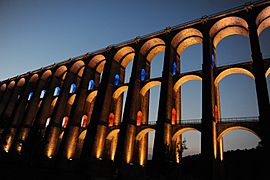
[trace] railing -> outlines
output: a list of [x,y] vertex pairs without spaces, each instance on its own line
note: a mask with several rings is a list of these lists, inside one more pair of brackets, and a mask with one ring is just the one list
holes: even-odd
[[[240,123],[245,122],[257,122],[259,121],[259,117],[257,116],[250,116],[248,117],[238,117],[222,118],[220,119],[220,123],[232,123],[239,122],[237,123],[242,122]],[[184,119],[186,120],[181,120],[181,125],[188,125],[201,124],[201,119]],[[148,124],[141,124],[141,126],[154,126],[156,125],[156,121],[149,121]]]
[[257,122],[259,121],[259,117],[257,116],[252,116],[248,117],[238,117],[226,118],[222,118],[220,119],[221,123],[225,123],[226,121],[226,123],[231,122]]

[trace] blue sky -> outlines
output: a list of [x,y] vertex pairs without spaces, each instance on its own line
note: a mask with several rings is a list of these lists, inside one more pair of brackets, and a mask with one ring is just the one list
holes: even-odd
[[[89,1],[83,0],[61,0],[57,1],[51,0],[13,0],[9,1],[0,1],[0,80],[3,80],[65,60],[115,44],[141,36],[189,21],[200,18],[205,15],[209,15],[238,6],[245,4],[249,0],[195,0],[191,1],[163,0],[139,0],[133,1],[125,0],[93,0]],[[258,115],[255,85],[253,80],[243,75],[232,75],[223,79],[220,84],[222,117],[243,116],[254,116]],[[224,39],[217,47],[217,55],[218,65],[242,62],[250,59],[250,51],[249,42],[247,38],[236,35]],[[187,82],[182,88],[182,119],[201,118],[201,81]],[[250,132],[236,131],[224,136],[225,149],[245,148],[257,146],[258,138]],[[202,52],[201,45],[193,45],[185,50],[182,56],[182,71],[197,70],[201,68],[202,58]],[[195,132],[185,133],[188,147],[188,154],[200,152],[200,132]],[[260,36],[263,56],[270,57],[270,31],[268,27]],[[156,110],[159,104],[155,100],[160,88],[155,86],[151,91],[150,100],[150,119],[156,119]],[[161,74],[163,52],[153,59],[152,78]],[[131,65],[126,68],[130,71]]]

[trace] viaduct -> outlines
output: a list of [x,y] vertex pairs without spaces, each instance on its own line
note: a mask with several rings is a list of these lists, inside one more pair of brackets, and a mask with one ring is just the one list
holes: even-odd
[[[152,34],[137,38],[93,52],[14,77],[1,81],[0,88],[0,163],[15,163],[22,162],[38,166],[68,169],[76,166],[83,165],[88,173],[107,173],[105,161],[110,161],[118,172],[129,166],[136,165],[143,167],[147,164],[147,152],[148,132],[155,130],[153,161],[159,171],[170,162],[181,163],[181,136],[185,131],[196,130],[201,132],[201,154],[205,164],[203,178],[208,179],[215,178],[215,164],[223,160],[223,135],[235,129],[242,129],[252,132],[260,138],[265,152],[270,152],[270,129],[269,98],[266,79],[270,72],[270,61],[262,56],[259,39],[260,33],[270,26],[270,1],[260,1],[246,5],[180,25],[168,28]],[[255,84],[259,113],[259,117],[237,118],[221,120],[220,113],[219,82],[225,77],[233,74],[243,74],[253,79]],[[251,59],[243,63],[216,67],[216,46],[226,37],[235,34],[243,35],[249,39],[251,52]],[[202,119],[191,121],[181,121],[181,85],[192,80],[202,81]],[[181,55],[185,49],[194,44],[202,44],[202,66],[199,71],[180,73]],[[157,84],[161,87],[159,100],[158,117],[154,123],[150,123],[148,116],[149,106],[149,89]],[[164,59],[162,73],[162,77],[151,79],[150,74],[151,61],[159,52],[164,52]],[[126,66],[133,60],[132,72],[129,83],[124,83]],[[123,94],[127,90],[125,107],[123,108]],[[269,161],[269,154],[265,159]]]

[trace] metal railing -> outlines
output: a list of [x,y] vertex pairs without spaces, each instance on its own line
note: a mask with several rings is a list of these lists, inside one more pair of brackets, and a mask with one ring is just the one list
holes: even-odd
[[220,121],[221,123],[225,123],[226,121],[226,123],[231,122],[257,122],[259,121],[259,117],[257,116],[251,116],[247,117],[235,117],[225,118],[221,118]]
[[[259,121],[259,117],[257,116],[250,116],[246,117],[231,117],[221,118],[219,123],[233,123],[238,122],[236,123],[242,122],[240,123],[245,122],[257,122]],[[186,120],[181,120],[180,124],[183,125],[188,125],[201,124],[201,119],[184,119]],[[156,125],[156,121],[149,121],[148,124],[141,124],[141,126],[152,126]]]

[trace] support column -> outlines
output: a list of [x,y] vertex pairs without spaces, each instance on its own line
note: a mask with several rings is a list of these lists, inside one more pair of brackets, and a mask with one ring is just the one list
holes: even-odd
[[[116,100],[112,100],[114,101],[113,105],[113,109],[115,117],[114,124],[116,125],[120,125],[122,116],[122,114],[123,108],[122,110],[123,102],[123,92]],[[125,76],[125,70],[122,66],[120,69],[120,76],[121,82],[124,82]]]
[[60,164],[57,165],[62,166],[63,166],[65,162],[74,159],[76,152],[76,146],[78,142],[79,134],[81,126],[81,121],[84,114],[84,109],[86,102],[86,101],[88,94],[88,89],[89,81],[93,78],[94,74],[91,69],[87,66],[86,66],[84,70],[84,72],[82,76],[82,79],[78,87],[78,91],[74,102],[70,113],[70,117],[68,123],[67,128],[65,132],[61,143],[59,148],[58,159]]
[[[102,78],[101,86],[102,88],[102,83],[107,81],[106,85],[105,86],[104,98],[101,106],[102,108],[99,115],[96,115],[97,111],[95,111],[97,106],[97,103],[95,103],[93,113],[93,117],[98,117],[97,119],[99,120],[96,133],[96,136],[91,154],[92,158],[103,158],[105,148],[106,134],[108,123],[109,115],[112,110],[113,110],[112,105],[113,107],[112,99],[113,93],[116,88],[114,84],[114,79],[116,74],[120,75],[120,80],[119,85],[122,84],[124,77],[123,79],[123,74],[119,74],[122,72],[120,70],[121,68],[119,63],[113,60],[113,57],[114,53],[112,50],[108,55],[107,57],[108,61],[106,61],[106,64],[111,66],[106,66],[104,67],[109,69],[108,71],[104,70],[105,75],[110,77],[104,78]],[[99,100],[99,95],[101,88],[99,88],[96,100],[96,102],[100,100],[101,98]],[[95,119],[92,120],[95,121]],[[112,62],[107,62],[110,61]],[[90,125],[91,127],[91,122]]]
[[270,157],[269,153],[270,149],[270,138],[269,134],[270,126],[270,113],[269,96],[267,88],[267,84],[265,74],[266,71],[264,65],[263,58],[261,52],[257,30],[256,25],[256,16],[254,12],[255,10],[250,9],[249,12],[249,20],[248,18],[249,32],[250,44],[251,50],[253,63],[253,73],[255,77],[255,81],[257,100],[258,104],[259,116],[260,135],[261,141],[263,148],[264,156],[263,154],[264,159],[262,159],[262,164],[266,164],[262,167],[264,167],[262,171],[263,175],[262,176],[268,177],[268,175],[269,167],[265,165],[270,161]]
[[[101,82],[98,91],[95,102],[90,123],[88,127],[83,147],[81,158],[83,167],[89,167],[89,161],[94,160],[101,159],[103,156],[105,144],[106,134],[108,123],[108,119],[112,102],[112,95],[115,87],[113,85],[115,74],[119,72],[120,68],[120,64],[112,59],[115,53],[115,49],[113,48],[109,49],[105,52],[106,61]],[[121,79],[119,83],[120,85],[122,80]]]
[[43,101],[37,113],[36,118],[30,131],[28,135],[28,137],[25,143],[24,142],[23,153],[22,151],[24,158],[25,159],[30,162],[35,164],[36,160],[37,162],[41,155],[41,148],[42,148],[41,144],[44,137],[45,131],[45,124],[47,119],[50,115],[50,112],[51,104],[54,98],[54,93],[56,86],[62,82],[60,82],[61,80],[57,77],[53,76],[49,79],[47,79],[47,85],[46,83],[47,88]]
[[123,119],[120,128],[117,145],[116,153],[115,157],[116,169],[120,169],[121,167],[126,165],[132,162],[132,159],[134,147],[136,131],[136,123],[137,113],[139,110],[139,103],[141,83],[141,70],[143,67],[143,57],[140,53],[140,51],[141,43],[136,43],[134,48],[135,50],[135,55],[133,63],[132,71],[129,84],[127,96],[124,111]]
[[161,173],[162,175],[166,175],[167,167],[168,164],[171,159],[172,149],[171,138],[172,140],[172,126],[171,121],[173,102],[173,76],[172,71],[173,65],[173,61],[175,57],[175,51],[171,48],[171,43],[172,37],[168,33],[165,38],[165,42],[166,46],[165,50],[164,65],[162,74],[162,78],[160,96],[159,104],[158,117],[156,128],[155,138],[154,143],[153,160],[157,167],[158,173]]
[[214,115],[214,107],[215,103],[214,94],[214,78],[213,78],[215,66],[212,66],[213,45],[210,38],[208,24],[204,24],[203,35],[203,54],[202,77],[202,121],[201,144],[201,153],[203,161],[203,179],[213,179],[214,165],[215,154],[216,140],[216,131],[215,127],[216,127]]
[[2,100],[1,98],[0,107],[0,123],[2,120],[2,114],[4,111],[8,102],[9,102],[10,97],[13,92],[15,84],[15,81],[11,81],[7,88],[7,89],[4,94]]
[[[140,140],[137,142],[136,143],[136,148],[137,152],[135,152],[133,156],[135,161],[137,159],[140,165],[145,165],[147,161],[148,153],[148,133],[146,133],[146,134],[142,136]],[[140,106],[140,110],[142,113],[142,124],[148,124],[149,120],[149,102],[150,90],[149,90],[143,95],[140,94],[140,100],[138,104],[139,108]],[[150,78],[151,71],[150,64],[146,59],[145,57],[143,63],[144,64],[145,74],[145,81],[149,80]],[[136,118],[137,120],[137,117]]]
[[58,100],[54,109],[53,113],[51,117],[51,121],[45,134],[44,140],[47,144],[44,144],[44,155],[50,158],[54,157],[56,154],[57,149],[59,141],[59,137],[61,132],[62,126],[62,119],[63,119],[67,103],[69,96],[69,92],[71,84],[73,83],[77,75],[73,72],[69,70],[66,75],[66,77],[63,83]]
[[14,141],[18,135],[18,129],[20,126],[25,115],[26,107],[28,107],[29,103],[29,102],[28,98],[31,91],[32,93],[37,84],[38,76],[34,74],[28,82],[18,102],[18,104],[16,108],[15,108],[13,112],[13,116],[11,118],[12,120],[10,124],[10,130],[5,133],[4,147],[5,151],[12,151],[13,154],[16,153],[16,147]]
[[8,124],[10,123],[11,119],[10,120],[13,111],[15,107],[19,100],[18,99],[19,92],[21,92],[23,88],[22,87],[18,87],[18,86],[17,84],[13,91],[12,95],[11,95],[6,107],[2,115],[0,124],[0,128],[4,130],[6,128],[8,128]]
[[21,154],[23,145],[25,142],[28,136],[28,134],[31,128],[36,117],[36,115],[38,108],[40,100],[40,96],[41,92],[44,87],[46,82],[42,79],[40,78],[38,82],[36,87],[33,92],[33,95],[27,107],[24,118],[19,128],[19,131],[17,136],[15,140],[14,138],[15,148],[17,152],[17,153]]

